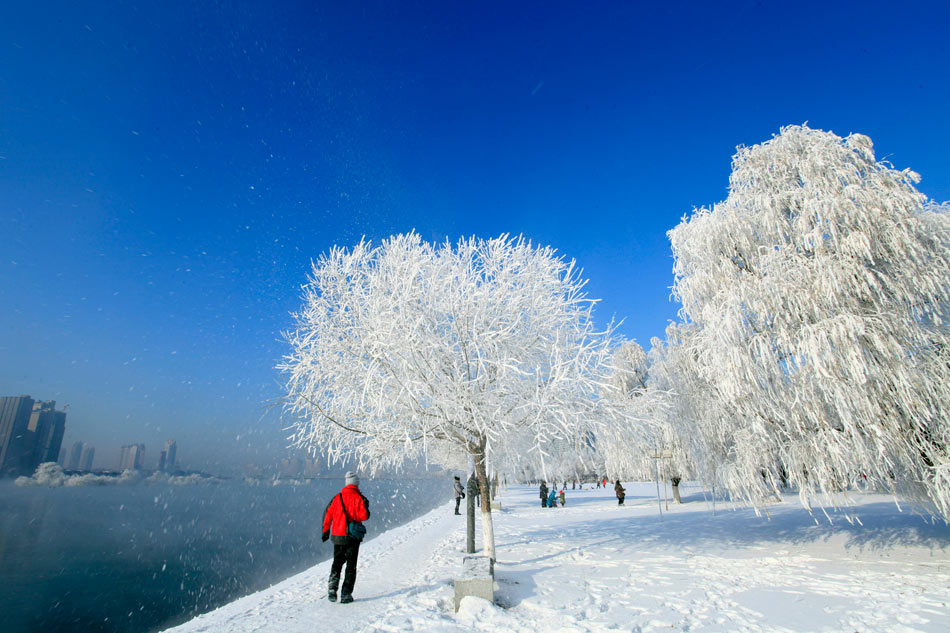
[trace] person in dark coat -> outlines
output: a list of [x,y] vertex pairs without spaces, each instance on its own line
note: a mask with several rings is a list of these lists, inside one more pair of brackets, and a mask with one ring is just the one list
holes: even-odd
[[614,487],[616,495],[618,499],[618,505],[624,505],[625,492],[625,488],[623,487],[618,479],[616,482]]
[[547,507],[548,489],[545,482],[541,482],[540,488],[540,492],[541,506],[543,508]]
[[459,511],[460,501],[465,498],[465,493],[462,486],[459,476],[454,476],[454,490],[456,506],[455,507],[455,514],[458,515],[462,514]]
[[323,541],[332,540],[334,547],[334,552],[328,584],[328,599],[332,602],[336,601],[342,568],[345,562],[346,566],[340,599],[341,604],[353,602],[352,593],[355,585],[357,564],[360,542],[348,535],[348,517],[351,522],[360,522],[370,519],[369,503],[359,490],[359,477],[354,471],[348,471],[345,475],[345,485],[339,494],[333,497],[325,510],[323,517]]

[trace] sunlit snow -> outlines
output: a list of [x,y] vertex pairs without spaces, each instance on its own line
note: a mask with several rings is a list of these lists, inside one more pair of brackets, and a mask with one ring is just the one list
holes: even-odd
[[817,524],[797,502],[774,503],[769,521],[746,509],[733,511],[705,500],[701,489],[686,485],[683,504],[658,509],[653,483],[627,483],[627,504],[618,507],[612,489],[566,490],[567,506],[542,510],[535,487],[513,486],[499,498],[504,510],[496,514],[497,561],[494,603],[467,597],[455,614],[453,582],[464,555],[464,517],[455,516],[449,504],[363,544],[353,605],[342,605],[325,600],[329,562],[175,628],[174,633],[206,631],[295,633],[299,632],[413,631],[441,633],[479,631],[506,633],[635,631],[649,633],[675,630],[708,633],[726,631],[916,631],[936,633],[950,629],[950,569],[944,562],[950,550],[950,534],[946,527],[897,510],[889,498],[862,494],[857,501],[864,528],[843,522]]

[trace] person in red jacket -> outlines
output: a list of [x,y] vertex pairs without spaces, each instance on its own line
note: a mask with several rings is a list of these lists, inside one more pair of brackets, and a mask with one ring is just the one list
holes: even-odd
[[369,503],[359,490],[359,477],[354,471],[348,471],[345,475],[345,484],[340,493],[333,498],[324,511],[322,541],[333,540],[334,552],[328,584],[328,599],[332,602],[336,602],[341,572],[345,561],[346,567],[340,599],[341,604],[353,602],[352,592],[355,584],[357,563],[360,541],[348,535],[348,522],[363,522],[370,517]]

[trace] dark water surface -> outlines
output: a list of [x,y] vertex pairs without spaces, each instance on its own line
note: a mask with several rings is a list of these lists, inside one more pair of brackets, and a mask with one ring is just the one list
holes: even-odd
[[[343,484],[341,480],[315,480],[305,484],[257,485],[234,482],[177,486],[165,483],[79,487],[17,487],[10,481],[0,481],[0,631],[6,633],[117,632],[142,633],[171,626],[297,573],[331,556],[331,547],[321,542],[321,516],[327,503]],[[368,538],[408,521],[449,500],[452,486],[444,480],[364,480],[361,488],[372,504]]]

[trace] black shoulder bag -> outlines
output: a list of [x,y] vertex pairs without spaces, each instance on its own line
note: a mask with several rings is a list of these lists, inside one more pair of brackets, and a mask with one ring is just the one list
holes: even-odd
[[342,509],[347,522],[347,535],[351,538],[359,542],[361,542],[365,536],[367,531],[365,526],[361,522],[353,521],[350,518],[346,510],[344,500],[343,502],[342,493],[337,496],[339,496]]

